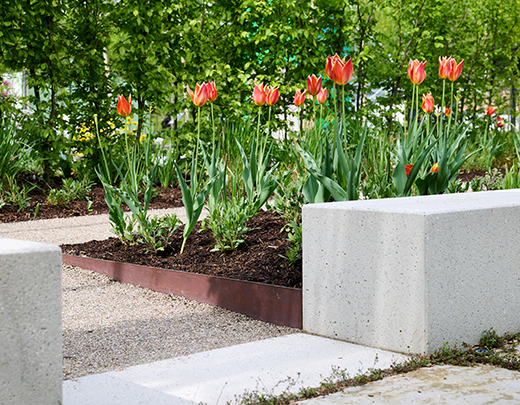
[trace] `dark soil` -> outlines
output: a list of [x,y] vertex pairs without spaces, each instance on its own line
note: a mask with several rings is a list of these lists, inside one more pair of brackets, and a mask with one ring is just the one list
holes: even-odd
[[[94,215],[108,213],[108,207],[104,199],[105,194],[101,185],[92,186],[92,190],[87,197],[93,202],[89,209],[87,200],[69,202],[66,207],[58,206],[52,206],[47,203],[47,197],[50,186],[40,187],[34,187],[28,194],[30,206],[19,213],[17,206],[7,205],[0,209],[0,223],[25,221],[37,219],[65,218],[73,216]],[[182,206],[182,196],[179,188],[159,188],[156,195],[151,202],[150,208],[155,209],[177,207]],[[35,218],[36,207],[40,204],[37,213]],[[61,188],[57,184],[54,188]]]
[[175,232],[171,239],[171,248],[157,254],[148,253],[145,246],[137,244],[130,246],[124,245],[116,238],[100,241],[91,241],[86,243],[71,245],[62,245],[63,253],[74,255],[136,264],[229,278],[297,288],[301,288],[302,282],[302,267],[301,260],[294,267],[290,267],[286,259],[280,256],[285,255],[290,243],[287,239],[287,232],[281,232],[285,222],[274,212],[261,212],[247,225],[254,229],[245,235],[245,241],[235,251],[228,253],[212,252],[215,242],[209,231],[201,230],[198,224],[188,238],[183,255],[179,254],[182,242],[182,227]]

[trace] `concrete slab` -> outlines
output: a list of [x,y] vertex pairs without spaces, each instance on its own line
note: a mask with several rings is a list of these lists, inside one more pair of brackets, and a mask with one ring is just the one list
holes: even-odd
[[349,388],[339,393],[298,402],[301,405],[353,405],[384,404],[388,405],[417,404],[427,404],[446,405],[459,404],[478,405],[493,404],[497,405],[504,404],[516,405],[520,403],[520,372],[490,366],[466,367],[460,367],[447,365],[421,369],[402,375],[395,376],[362,386]]
[[303,330],[314,334],[404,353],[433,353],[447,342],[451,345],[478,344],[483,331],[494,328],[498,334],[515,333],[520,329],[518,314],[520,307],[518,264],[520,260],[520,190],[482,192],[304,205],[303,211]]
[[58,246],[17,240],[0,238],[0,404],[29,404],[56,405],[61,403],[62,395],[61,387],[62,375],[61,367],[62,359],[61,288],[61,251]]
[[295,334],[211,351],[133,367],[120,371],[104,373],[64,382],[64,405],[117,404],[134,405],[132,404],[177,405],[205,403],[209,405],[218,403],[223,404],[245,393],[255,391],[272,394],[279,394],[286,390],[297,393],[301,388],[318,386],[322,381],[338,370],[345,371],[352,376],[367,372],[371,368],[388,368],[392,363],[404,361],[407,357],[399,354],[305,334]]

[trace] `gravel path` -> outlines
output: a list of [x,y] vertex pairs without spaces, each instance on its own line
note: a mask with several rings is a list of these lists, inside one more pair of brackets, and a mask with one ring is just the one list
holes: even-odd
[[199,352],[298,332],[298,329],[278,326],[255,320],[240,314],[168,294],[163,294],[139,287],[114,281],[103,275],[64,264],[62,269],[63,335],[63,379],[70,379],[92,374]]

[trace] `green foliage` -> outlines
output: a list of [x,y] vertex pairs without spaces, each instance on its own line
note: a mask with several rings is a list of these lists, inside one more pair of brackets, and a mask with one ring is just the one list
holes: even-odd
[[248,220],[247,214],[248,210],[247,204],[243,197],[231,196],[228,198],[218,200],[210,211],[210,215],[203,220],[202,225],[202,229],[211,231],[212,236],[215,240],[215,246],[211,251],[216,251],[229,252],[235,250],[240,244],[244,242],[244,235],[252,229],[244,225]]
[[497,348],[502,346],[504,342],[504,339],[498,335],[496,331],[492,328],[491,329],[484,331],[482,336],[480,340],[480,346],[483,346],[489,348]]

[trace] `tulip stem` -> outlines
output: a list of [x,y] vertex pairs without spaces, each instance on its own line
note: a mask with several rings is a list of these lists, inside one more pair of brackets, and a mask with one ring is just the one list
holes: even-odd
[[454,83],[452,80],[451,85],[451,89],[450,106],[450,114],[448,118],[448,132],[450,131],[451,123],[451,119],[452,113],[451,109],[453,105],[453,93]]
[[345,134],[345,94],[344,90],[345,86],[344,84],[342,87],[342,101],[341,99],[342,107],[342,118],[341,122],[343,130],[343,134]]
[[213,136],[212,140],[213,148],[215,147],[215,131],[214,114],[213,103],[211,103],[211,116],[212,120]]
[[337,136],[337,125],[338,117],[337,108],[338,96],[336,83],[334,83],[334,96],[335,94],[334,101],[334,107],[335,111],[334,120],[334,131],[335,139]]

